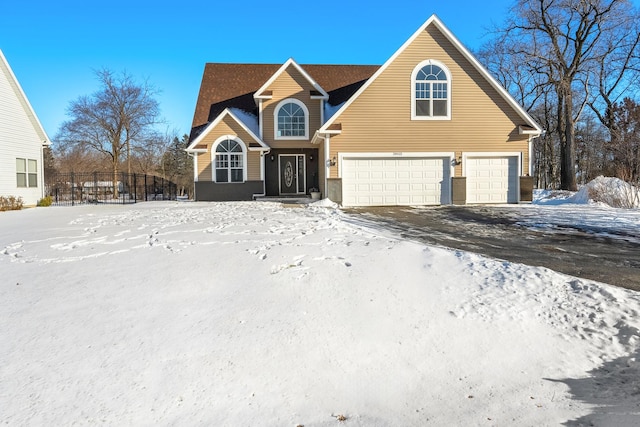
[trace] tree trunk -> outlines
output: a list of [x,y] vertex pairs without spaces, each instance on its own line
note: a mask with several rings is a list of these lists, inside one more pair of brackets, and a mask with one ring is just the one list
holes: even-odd
[[564,138],[562,138],[561,161],[561,180],[560,184],[562,190],[577,191],[575,165],[576,161],[575,156],[575,125],[573,117],[573,102],[571,89],[569,88],[564,95],[564,118],[563,122],[564,128]]

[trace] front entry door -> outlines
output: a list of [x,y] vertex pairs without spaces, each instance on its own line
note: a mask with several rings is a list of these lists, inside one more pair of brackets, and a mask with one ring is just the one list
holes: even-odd
[[279,158],[280,194],[287,195],[304,194],[306,186],[305,179],[305,156],[300,154],[301,155],[280,155]]

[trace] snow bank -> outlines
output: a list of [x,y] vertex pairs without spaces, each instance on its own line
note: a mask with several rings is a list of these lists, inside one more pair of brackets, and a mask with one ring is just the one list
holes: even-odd
[[636,208],[640,207],[640,190],[634,187],[628,183],[617,178],[599,176],[581,188],[571,199],[573,203],[580,203],[584,204],[593,201],[597,203],[602,203],[611,207]]
[[622,180],[612,177],[607,177],[599,176],[580,188],[579,192],[573,192],[562,190],[534,190],[534,204],[553,205],[559,205],[568,203],[575,204],[586,204],[595,203],[616,208],[640,208],[640,190]]
[[380,230],[361,228],[346,222],[340,210],[309,205],[295,209],[271,202],[206,203],[151,202],[132,206],[90,206],[33,209],[0,214],[0,409],[0,423],[11,425],[105,424],[109,425],[334,426],[342,415],[346,426],[491,425],[548,425],[597,420],[599,425],[632,425],[638,418],[637,394],[640,384],[635,356],[640,343],[640,294],[563,275],[541,268],[503,262],[467,253],[434,248],[393,238]]

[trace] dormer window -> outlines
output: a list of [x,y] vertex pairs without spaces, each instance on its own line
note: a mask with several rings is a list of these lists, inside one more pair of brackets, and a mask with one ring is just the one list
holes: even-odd
[[309,115],[308,110],[305,104],[295,99],[287,99],[280,102],[276,107],[274,117],[276,123],[275,130],[275,139],[308,139],[308,123]]
[[432,119],[450,119],[451,89],[451,79],[449,71],[444,64],[434,60],[428,60],[420,63],[414,70],[412,76],[412,119],[423,119],[427,120]]

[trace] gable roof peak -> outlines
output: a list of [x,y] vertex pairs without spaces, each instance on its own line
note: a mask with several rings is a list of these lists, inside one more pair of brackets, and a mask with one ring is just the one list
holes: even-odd
[[198,136],[194,138],[185,151],[190,152],[196,152],[198,151],[197,147],[211,130],[213,130],[226,116],[230,117],[242,127],[259,146],[258,150],[266,150],[270,148],[259,137],[256,132],[258,130],[257,117],[238,108],[225,108],[217,117],[204,128]]
[[255,92],[254,98],[258,99],[265,96],[263,94],[272,83],[284,72],[291,66],[293,66],[315,89],[320,95],[324,99],[328,99],[329,97],[328,93],[299,65],[291,56],[265,83],[262,87]]
[[429,26],[434,25],[449,41],[471,64],[517,113],[527,125],[535,129],[537,135],[542,134],[542,128],[535,121],[525,110],[476,58],[444,24],[437,16],[436,14],[432,14],[413,35],[410,36],[404,43],[367,81],[321,128],[318,132],[323,133],[341,116],[342,112],[350,106],[360,95],[365,90],[387,69],[389,65],[395,61],[397,57],[407,49]]
[[47,146],[51,145],[51,141],[38,118],[35,112],[9,64],[0,48],[0,74],[4,74],[8,80],[9,85],[20,103],[24,111],[38,136],[42,141],[42,146]]

